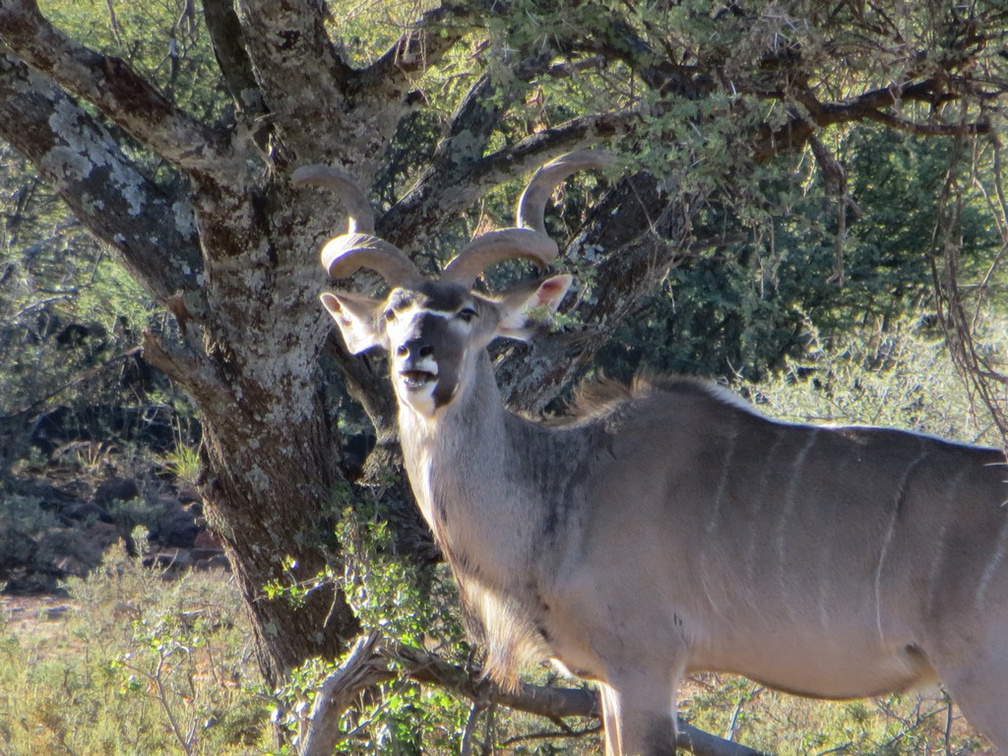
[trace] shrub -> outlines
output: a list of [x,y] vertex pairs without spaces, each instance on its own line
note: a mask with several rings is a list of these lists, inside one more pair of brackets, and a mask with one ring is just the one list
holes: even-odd
[[169,581],[162,573],[146,569],[119,544],[108,551],[102,565],[88,577],[67,582],[72,608],[60,622],[44,622],[30,633],[18,633],[8,624],[0,628],[0,751],[9,754],[61,753],[122,755],[174,753],[195,754],[233,754],[262,752],[269,706],[254,665],[249,658],[248,631],[234,584],[222,573],[188,573]]

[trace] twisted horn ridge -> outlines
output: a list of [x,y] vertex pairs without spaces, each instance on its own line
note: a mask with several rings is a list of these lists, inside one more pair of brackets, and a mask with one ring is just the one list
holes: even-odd
[[311,165],[298,168],[291,178],[295,186],[317,185],[333,190],[346,206],[348,215],[348,233],[333,238],[323,246],[320,262],[332,278],[345,278],[350,276],[363,267],[376,271],[393,286],[418,279],[422,277],[417,267],[404,253],[392,244],[374,236],[374,214],[366,197],[349,175],[339,168],[323,165]]
[[332,166],[315,164],[297,168],[292,175],[292,182],[296,187],[319,186],[333,190],[340,198],[348,211],[348,234],[374,234],[374,215],[367,198],[360,190],[351,176],[341,169]]
[[559,250],[557,244],[545,234],[525,228],[509,228],[489,232],[475,239],[447,264],[440,280],[458,283],[471,287],[483,271],[504,260],[519,258],[530,260],[541,268],[548,266],[558,255]]
[[320,255],[322,264],[332,278],[349,278],[362,267],[376,271],[392,286],[422,278],[420,271],[412,261],[400,250],[389,242],[368,234],[346,234],[334,238],[325,244]]
[[603,167],[612,163],[614,158],[610,153],[585,149],[566,154],[547,163],[537,170],[517,203],[516,216],[516,227],[488,233],[474,240],[447,264],[441,278],[471,287],[483,270],[507,259],[518,258],[531,260],[541,267],[546,267],[555,260],[559,253],[558,246],[546,233],[544,219],[545,206],[554,189],[568,177],[579,170]]
[[533,176],[517,204],[515,225],[520,228],[527,228],[546,235],[544,219],[545,207],[556,187],[577,171],[589,169],[602,168],[612,164],[615,159],[613,154],[595,150],[585,149],[565,154],[541,166]]

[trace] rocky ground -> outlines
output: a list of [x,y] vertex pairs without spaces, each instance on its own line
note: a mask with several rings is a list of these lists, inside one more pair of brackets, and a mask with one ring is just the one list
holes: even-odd
[[40,624],[62,622],[75,608],[72,602],[63,596],[46,594],[42,595],[20,595],[0,594],[0,623],[6,631],[19,635],[30,632],[37,633]]
[[84,469],[74,465],[48,463],[23,467],[0,488],[0,587],[5,595],[42,594],[59,593],[61,580],[71,576],[82,577],[99,564],[106,549],[121,539],[134,554],[141,550],[145,562],[174,570],[228,567],[222,547],[205,529],[201,503],[195,492],[154,467],[124,472],[121,464],[106,464]]

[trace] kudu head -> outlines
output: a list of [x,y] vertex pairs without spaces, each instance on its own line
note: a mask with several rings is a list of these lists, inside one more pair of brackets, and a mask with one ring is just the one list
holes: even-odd
[[585,149],[561,157],[539,168],[518,202],[515,227],[490,232],[473,240],[445,266],[438,279],[425,277],[401,250],[374,235],[374,217],[366,197],[343,171],[329,166],[306,166],[295,171],[295,185],[320,185],[335,190],[349,212],[349,231],[328,241],[321,253],[322,264],[333,278],[345,279],[364,267],[380,273],[390,287],[384,300],[345,291],[321,294],[322,303],[336,321],[348,349],[355,354],[377,345],[390,353],[392,381],[400,404],[429,420],[460,396],[471,382],[480,354],[495,337],[528,338],[539,323],[559,306],[573,279],[568,275],[555,275],[518,285],[498,295],[481,294],[471,289],[483,271],[506,259],[523,258],[545,268],[558,256],[558,248],[545,231],[543,216],[546,202],[558,184],[578,170],[603,166],[610,161],[608,154]]

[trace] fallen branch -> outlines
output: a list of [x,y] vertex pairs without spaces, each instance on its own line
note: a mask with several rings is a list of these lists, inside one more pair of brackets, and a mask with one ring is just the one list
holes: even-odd
[[[513,689],[504,689],[485,678],[473,675],[464,668],[452,664],[423,649],[381,638],[375,631],[357,641],[341,666],[325,678],[317,694],[300,756],[328,756],[340,737],[339,721],[343,713],[352,706],[360,693],[369,687],[401,677],[445,688],[472,701],[480,707],[494,704],[556,720],[566,717],[599,717],[600,712],[598,696],[595,692],[581,688],[558,688],[521,682]],[[676,747],[700,756],[761,756],[757,751],[702,731],[680,720]]]

